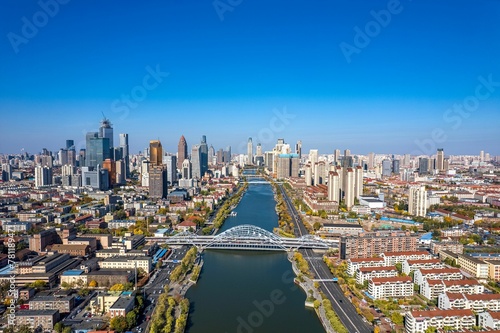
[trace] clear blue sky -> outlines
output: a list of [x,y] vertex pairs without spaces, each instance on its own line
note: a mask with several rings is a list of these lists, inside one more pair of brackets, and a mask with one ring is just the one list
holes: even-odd
[[[119,133],[129,133],[132,153],[142,150],[150,140],[159,138],[168,151],[175,151],[180,135],[184,134],[190,146],[198,142],[204,133],[216,149],[230,145],[236,153],[250,136],[267,150],[281,137],[291,144],[302,139],[304,149],[318,148],[321,153],[331,153],[336,148],[350,148],[353,153],[426,153],[443,146],[447,154],[478,154],[481,149],[500,156],[500,24],[500,1],[494,0],[401,0],[399,6],[393,6],[394,1],[356,0],[298,0],[294,1],[250,0],[237,1],[219,0],[219,13],[212,0],[96,1],[65,0],[49,17],[37,1],[3,0],[0,7],[0,153],[18,153],[22,147],[33,154],[45,147],[54,151],[63,146],[66,139],[73,139],[81,148],[86,131],[96,130],[103,111],[114,125],[116,140]],[[389,6],[393,12],[383,24],[377,23],[371,11],[387,10]],[[460,114],[449,110],[456,103],[469,108]],[[120,99],[133,92],[136,99],[127,105]],[[356,27],[369,33],[368,40],[357,37]],[[160,72],[159,83],[147,75],[158,68]],[[290,116],[284,120],[274,117],[285,110]],[[434,130],[441,130],[445,138],[431,136]],[[494,82],[486,85],[477,78],[481,76]],[[346,48],[354,53],[344,56]]]

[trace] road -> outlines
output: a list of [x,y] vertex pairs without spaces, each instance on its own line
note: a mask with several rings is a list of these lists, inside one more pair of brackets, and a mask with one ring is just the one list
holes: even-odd
[[[333,282],[319,282],[321,291],[328,297],[332,304],[332,307],[339,317],[341,321],[350,333],[369,333],[373,332],[372,326],[366,323],[361,316],[357,314],[355,307],[343,293],[338,284]],[[299,250],[308,261],[316,279],[327,279],[331,280],[333,276],[326,264],[321,260],[311,259],[318,256],[313,250],[307,249]],[[304,225],[300,216],[281,184],[278,184],[282,194],[283,198],[293,220],[295,225],[295,234],[300,237],[309,233]]]

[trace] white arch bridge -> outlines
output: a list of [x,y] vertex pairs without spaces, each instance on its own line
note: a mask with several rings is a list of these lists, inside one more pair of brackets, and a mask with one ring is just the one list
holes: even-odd
[[323,239],[313,235],[308,235],[298,238],[285,238],[253,225],[241,225],[229,229],[215,236],[203,236],[190,232],[182,232],[171,237],[147,237],[146,240],[153,240],[165,243],[169,245],[191,245],[195,246],[201,251],[205,249],[247,250],[268,251],[285,251],[296,250],[301,248],[316,249],[322,249],[326,250],[334,247],[338,247],[338,242]]

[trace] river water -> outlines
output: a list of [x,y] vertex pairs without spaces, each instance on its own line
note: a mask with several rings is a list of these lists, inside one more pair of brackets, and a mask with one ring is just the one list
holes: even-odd
[[[314,311],[304,307],[306,294],[293,283],[294,274],[285,252],[261,251],[245,251],[209,250],[204,253],[204,266],[197,284],[189,289],[187,296],[191,303],[191,308],[186,332],[191,333],[279,333],[283,332],[296,333],[304,332],[311,333],[325,332]],[[220,232],[237,225],[252,224],[272,232],[277,225],[277,217],[271,184],[250,184],[236,210],[238,216],[228,218]]]

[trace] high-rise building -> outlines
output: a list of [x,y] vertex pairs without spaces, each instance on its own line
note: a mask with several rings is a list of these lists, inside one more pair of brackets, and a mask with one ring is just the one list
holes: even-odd
[[358,166],[354,169],[355,173],[355,176],[354,193],[355,198],[359,198],[358,199],[363,195],[363,167],[359,166]]
[[183,179],[191,179],[192,177],[192,173],[191,162],[187,159],[185,159],[182,164],[181,167],[182,172],[181,173]]
[[216,156],[215,150],[213,146],[211,145],[208,150],[208,161],[209,165],[213,165],[214,163],[214,156]]
[[86,136],[85,166],[90,167],[97,167],[97,165],[101,165],[105,159],[111,158],[110,153],[110,145],[109,138],[101,138],[97,132],[89,132]]
[[61,148],[58,153],[58,159],[59,165],[63,165],[68,164],[68,151],[67,149],[63,149]]
[[51,185],[52,183],[52,168],[50,167],[39,165],[35,167],[35,186],[37,187]]
[[126,182],[126,176],[125,161],[122,159],[115,162],[116,174],[115,172],[116,178],[116,183],[119,184],[125,184]]
[[103,162],[102,169],[108,170],[109,178],[109,184],[112,186],[116,184],[116,166],[115,162],[111,159],[107,159]]
[[480,152],[479,158],[480,162],[484,162],[485,160],[485,153],[482,149]]
[[68,159],[67,164],[71,165],[72,166],[76,166],[76,152],[73,145],[73,147],[68,150]]
[[305,178],[306,186],[312,186],[312,167],[310,163],[307,163],[305,167]]
[[263,155],[262,151],[262,147],[260,143],[258,143],[256,147],[256,156],[258,157]]
[[201,163],[200,170],[201,176],[204,176],[205,174],[208,170],[208,146],[206,141],[206,137],[207,136],[203,135],[201,140],[200,147],[200,165]]
[[231,146],[227,146],[225,151],[223,155],[224,163],[230,163],[232,159],[232,157]]
[[4,163],[6,164],[2,164],[2,167],[1,180],[6,181],[10,181],[12,178],[12,166],[8,163]]
[[351,151],[349,149],[345,149],[344,152],[344,157],[351,156]]
[[355,171],[353,168],[349,167],[344,169],[343,185],[342,189],[344,194],[344,202],[348,210],[352,208],[353,205],[354,207],[354,201],[356,192],[355,191]]
[[68,139],[67,141],[66,139],[66,148],[67,150],[74,149],[75,149],[74,140],[72,140]]
[[68,165],[63,165],[61,168],[61,172],[62,176],[72,176],[74,173],[74,169],[76,169],[72,166],[67,164]]
[[161,143],[159,140],[151,140],[149,149],[150,151],[150,159],[151,167],[153,167],[162,166],[163,162],[163,151]]
[[370,154],[369,152],[368,161],[368,169],[370,169],[370,170],[374,168],[375,164],[375,155],[372,151]]
[[192,178],[199,179],[201,179],[203,175],[201,172],[202,172],[201,160],[201,156],[200,145],[195,145],[192,147],[191,156],[192,174]]
[[336,164],[340,163],[341,156],[341,152],[340,149],[335,149],[334,154],[334,163]]
[[188,159],[188,149],[186,140],[184,136],[182,135],[180,138],[178,145],[177,163],[177,167],[180,171],[182,169],[182,165],[185,159]]
[[318,150],[316,149],[311,149],[309,152],[309,157],[308,155],[309,161],[314,168],[315,163],[319,162],[318,161]]
[[278,154],[277,173],[277,178],[279,179],[293,177],[298,177],[299,173],[299,159],[297,154]]
[[114,147],[113,134],[113,130],[112,125],[109,119],[103,118],[101,121],[99,131],[99,137],[102,138],[107,138],[109,141],[109,147],[112,148]]
[[427,192],[424,186],[413,186],[409,188],[409,199],[408,210],[411,215],[425,217],[427,210]]
[[164,157],[165,164],[167,171],[167,180],[169,184],[170,185],[171,185],[177,182],[177,157],[174,155],[168,155]]
[[400,160],[396,159],[394,159],[392,163],[392,172],[395,174],[399,174],[400,172]]
[[388,177],[391,176],[392,172],[392,165],[391,160],[387,159],[384,159],[382,162],[382,176]]
[[247,164],[253,164],[253,146],[252,139],[251,136],[248,140],[247,147]]
[[420,157],[422,158],[419,158],[419,167],[418,171],[420,175],[425,175],[429,173],[429,165],[430,163],[429,158],[424,157]]
[[444,164],[444,152],[443,148],[439,148],[438,150],[437,148],[436,166],[436,168],[438,172],[442,172],[445,171]]
[[300,160],[302,157],[302,143],[300,139],[299,141],[297,141],[295,148],[295,152],[299,157]]
[[128,178],[130,177],[130,167],[129,146],[129,141],[128,134],[124,133],[120,133],[122,134],[119,134],[120,148],[121,148],[122,158],[124,162],[125,173],[125,177]]
[[331,201],[339,202],[340,200],[340,183],[339,185],[340,178],[338,173],[334,171],[329,171],[328,184],[328,200]]
[[[109,182],[109,171],[106,169],[101,169],[99,164],[97,167],[81,167],[82,177],[82,186],[86,186],[101,190],[108,190],[110,185]],[[76,185],[72,183],[73,187]]]
[[152,167],[149,172],[149,194],[152,199],[157,199],[166,198],[168,191],[167,177],[167,173],[166,169],[161,166],[157,167]]

